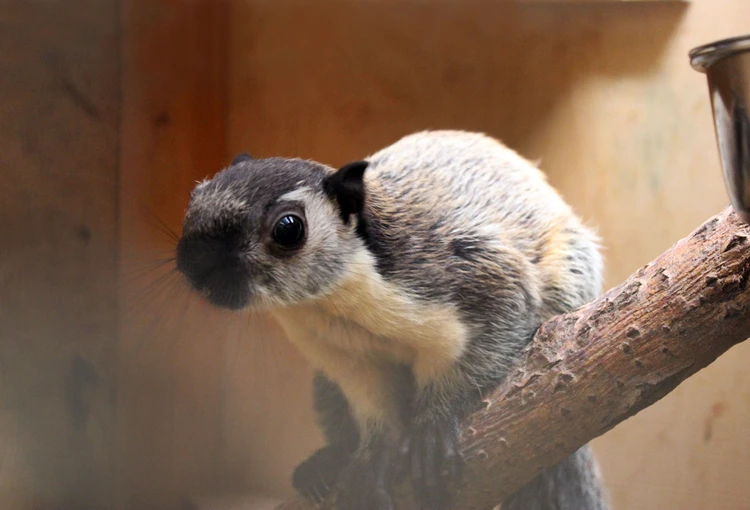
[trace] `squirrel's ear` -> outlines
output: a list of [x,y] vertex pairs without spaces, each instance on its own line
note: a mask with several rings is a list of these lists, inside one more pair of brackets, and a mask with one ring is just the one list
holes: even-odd
[[337,201],[340,209],[342,219],[347,225],[351,215],[360,213],[364,209],[365,195],[364,173],[369,164],[367,161],[355,161],[342,167],[336,172],[325,179],[324,188],[327,194]]
[[233,165],[246,161],[253,159],[251,155],[247,153],[243,153],[239,154],[232,160],[231,165]]

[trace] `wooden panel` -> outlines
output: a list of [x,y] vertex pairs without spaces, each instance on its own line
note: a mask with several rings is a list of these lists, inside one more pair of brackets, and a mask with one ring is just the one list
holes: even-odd
[[212,319],[214,312],[190,297],[168,260],[160,267],[155,260],[171,256],[175,240],[154,226],[163,222],[167,228],[178,231],[193,183],[225,165],[225,3],[209,0],[183,1],[124,0],[123,5],[123,107],[120,212],[121,273],[123,285],[119,359],[118,418],[119,508],[168,510],[177,506],[194,491],[208,491],[217,481],[215,459],[220,442],[220,434],[223,332],[222,324]]
[[[231,152],[247,150],[258,156],[278,155],[308,157],[334,165],[362,156],[418,128],[457,128],[485,131],[500,137],[531,158],[540,158],[551,179],[589,222],[599,227],[606,245],[607,285],[614,285],[727,203],[719,170],[704,78],[688,67],[687,51],[697,44],[747,31],[742,22],[750,17],[750,5],[742,0],[696,0],[688,11],[682,2],[512,5],[500,2],[434,3],[345,4],[341,3],[236,2],[232,15],[229,145]],[[750,421],[750,380],[745,367],[750,345],[736,349],[660,403],[595,442],[616,509],[741,509],[750,496],[744,475],[750,470],[747,425]],[[247,335],[277,349],[259,360],[257,351],[238,351],[233,367],[267,366],[271,376],[228,367],[224,412],[227,467],[237,483],[278,494],[289,492],[288,477],[294,465],[320,443],[308,411],[297,408],[309,395],[309,371],[278,331],[269,326],[266,334]]]
[[0,239],[0,508],[11,510],[34,508],[102,508],[110,494],[113,415],[114,366],[116,349],[116,233],[118,102],[119,98],[117,0],[73,0],[67,3],[10,1],[0,5]]

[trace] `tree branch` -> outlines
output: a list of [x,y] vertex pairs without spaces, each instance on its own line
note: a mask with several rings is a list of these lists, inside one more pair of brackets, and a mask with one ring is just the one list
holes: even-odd
[[[750,336],[750,291],[746,290],[750,276],[750,230],[729,207],[619,285],[577,311],[552,318],[541,326],[516,368],[501,386],[485,398],[486,407],[471,416],[462,426],[461,449],[467,464],[462,487],[455,488],[456,507],[465,510],[485,510],[493,507],[537,475],[611,428],[661,399],[686,379],[706,366],[730,348]],[[298,499],[281,505],[277,510],[309,510],[313,507]],[[398,492],[403,502],[409,491],[402,486]],[[407,502],[400,508],[414,508]]]

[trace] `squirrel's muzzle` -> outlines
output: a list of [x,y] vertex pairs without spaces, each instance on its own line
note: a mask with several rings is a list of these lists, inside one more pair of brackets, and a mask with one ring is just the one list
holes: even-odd
[[231,309],[240,309],[247,305],[250,299],[249,273],[241,251],[241,234],[238,230],[227,229],[215,234],[191,234],[183,237],[179,240],[176,251],[176,268],[186,277],[192,288],[198,291],[216,306]]

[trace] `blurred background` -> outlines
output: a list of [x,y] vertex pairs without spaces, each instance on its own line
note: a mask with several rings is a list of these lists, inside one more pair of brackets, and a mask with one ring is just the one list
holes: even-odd
[[[244,150],[256,156],[298,156],[336,165],[364,156],[415,130],[443,128],[486,131],[540,164],[555,186],[605,241],[606,287],[614,286],[728,204],[721,176],[705,76],[691,70],[686,53],[694,46],[750,31],[750,4],[747,0],[641,1],[337,0],[3,0],[0,4],[0,504],[2,510],[180,510],[191,500],[207,510],[221,506],[202,498],[227,495],[281,498],[291,493],[289,478],[293,467],[321,444],[310,404],[310,370],[269,318],[216,312],[188,293],[169,261],[191,187]],[[750,344],[735,348],[659,402],[593,442],[616,510],[746,509],[750,494]]]

